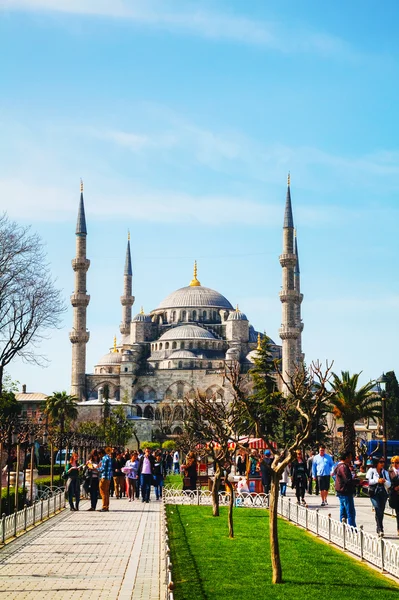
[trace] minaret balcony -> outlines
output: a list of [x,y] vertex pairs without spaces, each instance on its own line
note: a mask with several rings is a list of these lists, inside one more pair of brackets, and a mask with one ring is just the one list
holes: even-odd
[[280,264],[283,267],[295,267],[297,263],[297,258],[295,254],[290,254],[286,253],[288,254],[281,254],[279,258]]
[[121,305],[124,306],[131,306],[134,304],[135,298],[134,296],[121,296],[120,299]]
[[300,302],[299,295],[297,291],[288,289],[289,290],[283,290],[279,293],[280,301],[283,303],[287,302],[298,303]]
[[73,307],[87,307],[90,301],[90,295],[84,294],[79,292],[71,295],[70,300]]
[[296,339],[299,337],[300,333],[300,327],[286,326],[283,325],[279,330],[279,335],[282,340],[291,339]]
[[119,328],[122,335],[126,335],[130,334],[130,324],[122,323],[121,323]]
[[80,271],[78,270],[86,271],[89,269],[90,265],[90,260],[85,258],[75,258],[71,261],[72,263],[72,267],[74,271]]
[[86,343],[88,342],[90,337],[90,333],[86,331],[71,331],[69,335],[69,338],[72,344],[81,343]]

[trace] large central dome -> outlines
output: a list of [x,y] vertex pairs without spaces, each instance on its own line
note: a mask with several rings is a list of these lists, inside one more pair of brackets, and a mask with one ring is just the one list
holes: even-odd
[[161,309],[186,308],[203,308],[210,307],[214,308],[234,310],[233,307],[225,297],[216,291],[209,288],[198,285],[196,286],[188,286],[181,288],[170,294],[159,304],[157,310]]

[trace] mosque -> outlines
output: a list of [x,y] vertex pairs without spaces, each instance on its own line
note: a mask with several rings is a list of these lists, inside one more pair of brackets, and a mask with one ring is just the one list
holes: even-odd
[[[244,313],[219,292],[204,286],[199,282],[196,262],[190,284],[168,294],[148,315],[142,310],[132,318],[132,309],[135,299],[132,293],[132,268],[130,242],[128,238],[123,278],[122,311],[119,342],[115,337],[113,347],[94,366],[94,373],[86,373],[86,345],[90,337],[85,324],[90,297],[86,289],[86,276],[91,262],[86,257],[87,232],[82,183],[76,231],[76,257],[71,261],[75,275],[75,288],[71,298],[73,309],[73,327],[69,337],[72,344],[72,380],[71,393],[79,398],[82,416],[93,418],[93,409],[103,406],[104,394],[108,397],[111,405],[125,405],[132,416],[156,427],[157,421],[167,422],[171,434],[179,434],[183,431],[184,411],[184,397],[191,397],[198,389],[210,397],[222,397],[228,400],[231,393],[223,378],[226,361],[238,360],[244,372],[252,367],[263,334],[256,331]],[[292,214],[290,183],[288,179],[283,229],[283,251],[280,257],[283,279],[280,300],[282,304],[281,346],[272,342],[271,347],[274,358],[281,359],[282,371],[289,376],[293,374],[295,367],[303,358],[301,339],[302,332],[300,278],[297,243]]]

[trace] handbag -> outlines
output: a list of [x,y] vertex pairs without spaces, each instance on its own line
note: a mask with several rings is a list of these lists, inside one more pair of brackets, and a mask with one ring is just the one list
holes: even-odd
[[368,489],[368,494],[370,498],[375,497],[378,484],[372,484],[374,485],[369,485],[367,489]]

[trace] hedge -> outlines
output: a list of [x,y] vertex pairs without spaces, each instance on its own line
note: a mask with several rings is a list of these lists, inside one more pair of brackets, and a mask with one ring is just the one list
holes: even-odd
[[[37,466],[39,476],[44,475],[50,475],[51,471],[51,465],[38,465],[38,468]],[[64,470],[64,465],[54,464],[53,469],[53,474],[59,476]]]

